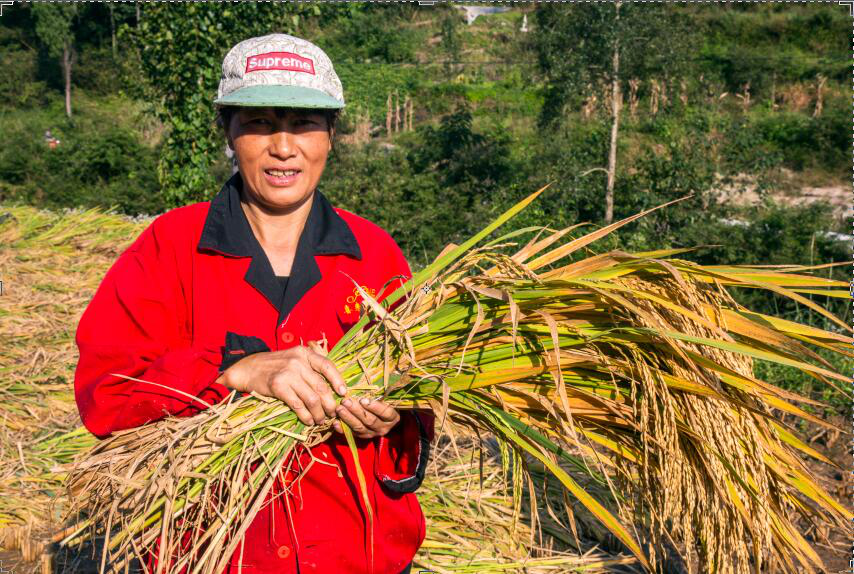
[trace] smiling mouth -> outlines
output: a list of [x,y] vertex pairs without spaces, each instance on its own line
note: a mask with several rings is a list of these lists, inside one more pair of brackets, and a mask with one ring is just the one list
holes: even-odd
[[301,171],[293,169],[284,170],[274,169],[265,169],[265,173],[274,177],[289,177],[297,175]]
[[276,169],[264,169],[264,176],[268,184],[274,187],[289,187],[295,184],[299,175],[301,174],[301,171],[297,169],[288,169],[284,170]]

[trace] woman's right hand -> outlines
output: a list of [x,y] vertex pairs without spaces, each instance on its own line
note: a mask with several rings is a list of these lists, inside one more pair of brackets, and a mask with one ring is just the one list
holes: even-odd
[[288,405],[305,425],[320,424],[336,416],[336,402],[331,389],[343,397],[347,390],[344,380],[332,361],[320,354],[304,346],[297,346],[285,350],[255,353],[240,360],[224,371],[216,381],[228,388],[247,393],[255,392],[260,395],[280,399]]

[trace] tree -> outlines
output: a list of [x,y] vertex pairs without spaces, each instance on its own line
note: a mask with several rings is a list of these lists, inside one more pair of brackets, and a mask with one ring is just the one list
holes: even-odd
[[73,3],[35,3],[32,7],[36,23],[35,30],[39,39],[47,49],[50,56],[55,58],[61,56],[61,64],[64,78],[66,115],[70,118],[72,113],[71,106],[71,71],[76,58],[76,53],[74,49],[74,35],[72,27],[72,23],[77,13],[77,5]]
[[209,198],[216,186],[210,171],[211,164],[224,149],[224,143],[213,124],[215,99],[224,55],[235,44],[247,38],[275,33],[295,33],[303,15],[316,11],[318,7],[301,4],[249,2],[243,3],[169,3],[146,3],[141,10],[139,26],[135,28],[126,24],[119,33],[119,37],[127,36],[138,51],[145,86],[144,90],[154,105],[154,111],[169,128],[158,167],[158,175],[167,203],[173,206]]
[[586,86],[607,85],[609,90],[611,134],[607,164],[607,179],[605,197],[605,223],[613,221],[613,208],[617,163],[617,148],[622,102],[623,85],[636,78],[643,80],[663,75],[666,81],[680,77],[687,67],[691,32],[678,8],[661,4],[639,4],[618,0],[612,3],[546,5],[539,6],[535,14],[536,31],[531,40],[546,81],[545,99],[540,119],[541,126],[556,126],[564,121],[568,109],[578,108],[586,94]]
[[109,12],[110,17],[111,35],[111,45],[113,58],[115,59],[117,54],[116,35],[115,13],[112,1],[108,2],[107,5]]
[[462,48],[460,36],[458,31],[460,16],[458,10],[452,9],[446,12],[441,20],[441,46],[446,56],[446,60],[444,66],[447,77],[450,77],[455,63],[460,59],[460,53]]
[[[425,125],[417,130],[421,143],[411,148],[407,159],[415,174],[432,174],[439,183],[440,195],[431,201],[429,216],[435,229],[442,229],[444,236],[464,237],[481,226],[485,216],[504,188],[508,187],[518,170],[510,154],[510,136],[497,125],[486,131],[475,131],[472,114],[467,104],[461,104],[451,113],[443,117],[438,126]],[[416,202],[412,209],[418,209]]]

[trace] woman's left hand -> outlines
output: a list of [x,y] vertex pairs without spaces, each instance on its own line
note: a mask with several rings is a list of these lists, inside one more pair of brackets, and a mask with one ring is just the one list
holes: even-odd
[[333,428],[339,433],[344,432],[340,424],[345,423],[350,427],[357,438],[367,439],[385,435],[400,421],[400,416],[395,408],[377,399],[370,400],[366,396],[358,400],[348,397],[343,400],[336,410],[339,420],[333,421]]

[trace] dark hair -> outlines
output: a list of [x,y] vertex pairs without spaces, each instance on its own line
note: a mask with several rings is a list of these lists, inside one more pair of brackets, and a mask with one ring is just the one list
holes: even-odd
[[[240,107],[236,106],[217,106],[215,120],[215,125],[222,130],[223,135],[227,135],[228,128],[235,113],[239,111]],[[319,111],[325,116],[327,123],[330,139],[333,138],[334,129],[340,113],[340,109],[323,109]]]

